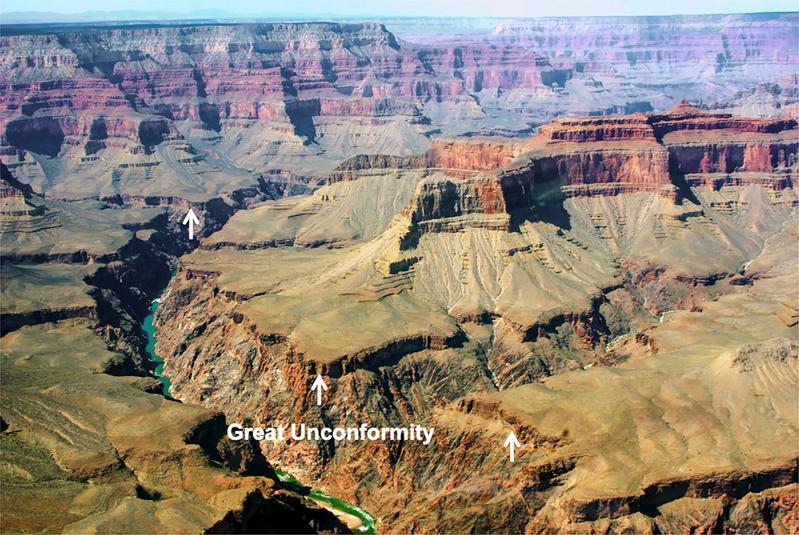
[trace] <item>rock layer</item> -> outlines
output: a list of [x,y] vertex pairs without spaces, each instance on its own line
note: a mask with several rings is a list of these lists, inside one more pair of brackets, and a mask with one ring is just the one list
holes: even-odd
[[333,514],[281,484],[271,466],[251,443],[232,443],[225,438],[225,420],[221,414],[163,397],[160,382],[150,376],[151,363],[145,358],[145,337],[140,327],[151,302],[169,278],[175,256],[189,249],[166,208],[115,207],[98,201],[70,203],[44,199],[19,182],[3,164],[0,179],[0,282],[0,355],[4,376],[0,398],[0,448],[3,515],[0,526],[5,531],[34,532],[201,532],[255,531],[340,533],[350,531]]
[[[223,410],[231,420],[276,423],[402,425],[417,421],[436,428],[434,444],[276,442],[261,445],[276,462],[368,507],[388,531],[510,530],[535,532],[622,529],[650,532],[708,524],[715,530],[746,529],[763,521],[779,531],[795,525],[796,451],[784,441],[795,440],[796,335],[784,320],[784,293],[795,287],[796,259],[786,244],[795,239],[796,205],[795,123],[789,120],[742,120],[681,105],[665,114],[558,120],[529,140],[454,140],[416,157],[361,156],[342,163],[330,184],[303,201],[270,203],[234,217],[198,251],[184,257],[158,312],[159,349],[175,396]],[[726,182],[717,167],[691,168],[684,156],[698,140],[711,149],[776,154],[765,169],[755,157],[726,168]],[[512,429],[524,444],[517,462],[510,466],[501,445]],[[309,385],[321,373],[330,387],[319,407]],[[748,410],[752,406],[775,407],[766,419]],[[380,188],[391,202],[369,203]],[[472,154],[493,155],[473,166]],[[519,155],[507,164],[503,153]],[[326,223],[334,232],[317,232]]]
[[[577,34],[573,23],[564,20],[502,21],[466,38],[454,27],[440,33],[441,42],[397,38],[390,28],[378,23],[146,24],[64,27],[8,26],[0,42],[0,72],[3,78],[0,106],[0,154],[19,179],[55,196],[174,195],[198,201],[258,185],[259,178],[285,184],[269,171],[283,170],[314,179],[326,174],[342,159],[363,153],[385,153],[398,156],[424,152],[436,135],[526,133],[539,124],[561,115],[625,113],[666,109],[682,97],[735,109],[735,98],[759,84],[778,82],[781,99],[757,111],[772,114],[795,101],[796,79],[784,74],[797,66],[795,13],[692,18],[581,20]],[[471,155],[472,164],[508,157],[483,144],[488,153]],[[401,29],[408,21],[393,21]]]
[[[3,389],[0,428],[5,529],[31,531],[342,531],[340,522],[276,480],[268,460],[329,492],[369,508],[386,532],[796,531],[796,315],[797,132],[795,112],[796,13],[752,16],[500,21],[470,35],[403,36],[377,23],[149,24],[33,28],[4,26],[0,44],[1,224]],[[222,437],[226,423],[405,426],[413,421],[436,429],[432,445],[407,442],[231,444]],[[178,267],[155,320],[174,402],[160,395],[144,359],[141,319],[174,266]],[[177,221],[190,206],[201,211],[201,247],[177,262],[175,257],[192,249]],[[514,464],[501,446],[511,430],[522,440]],[[309,389],[317,373],[330,385],[321,407]],[[728,113],[710,113],[676,101],[682,97]],[[312,188],[313,195],[252,204]]]

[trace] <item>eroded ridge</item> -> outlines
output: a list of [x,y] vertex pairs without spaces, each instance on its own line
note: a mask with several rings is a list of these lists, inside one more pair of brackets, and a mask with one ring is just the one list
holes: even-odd
[[3,372],[0,400],[1,529],[24,532],[75,532],[124,531],[139,532],[262,531],[267,527],[284,532],[344,532],[350,528],[314,501],[284,485],[260,451],[248,442],[235,443],[225,438],[225,419],[219,412],[165,398],[143,350],[147,341],[140,327],[152,299],[168,280],[176,256],[188,247],[177,231],[173,216],[166,207],[124,207],[95,200],[65,202],[48,199],[20,183],[4,164],[0,164],[0,366]]
[[[361,156],[343,163],[328,184],[306,199],[274,201],[238,214],[182,261],[158,311],[159,347],[176,396],[222,409],[231,420],[392,424],[422,422],[437,429],[433,447],[408,444],[263,443],[262,447],[295,471],[369,507],[391,531],[463,529],[463,510],[473,511],[467,522],[474,530],[631,529],[640,530],[739,529],[762,521],[781,531],[795,525],[796,421],[796,332],[792,327],[797,269],[789,244],[796,239],[796,123],[791,120],[745,120],[704,112],[683,104],[663,114],[559,120],[527,140],[454,140],[418,157]],[[501,443],[515,429],[523,444],[516,463],[509,467]],[[329,379],[328,403],[317,405],[308,388],[317,373]],[[493,155],[474,165],[474,156]]]

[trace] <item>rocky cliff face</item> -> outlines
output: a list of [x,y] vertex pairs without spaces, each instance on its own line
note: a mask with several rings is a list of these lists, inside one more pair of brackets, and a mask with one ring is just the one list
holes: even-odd
[[439,139],[432,142],[430,147],[424,154],[403,157],[384,154],[360,155],[345,160],[338,165],[328,178],[328,184],[343,180],[352,180],[367,173],[374,172],[379,173],[387,169],[421,170],[427,172],[438,169],[444,169],[450,174],[465,177],[473,176],[480,171],[497,169],[513,162],[525,150],[526,141],[503,138],[460,138],[458,139]]
[[[458,141],[437,142],[424,155],[402,158],[379,155],[355,157],[340,164],[331,177],[332,182],[370,176],[383,170],[444,170],[446,177],[430,178],[418,186],[413,205],[407,211],[415,228],[428,228],[420,222],[460,217],[466,214],[505,215],[504,229],[513,215],[536,209],[536,191],[558,191],[560,196],[590,196],[642,191],[656,191],[672,199],[689,194],[685,184],[738,184],[757,183],[776,190],[795,186],[797,182],[797,123],[791,119],[743,119],[724,114],[702,112],[684,102],[664,113],[580,119],[564,119],[542,126],[536,136],[526,140],[473,139]],[[449,226],[436,223],[437,228],[460,229],[462,223]],[[504,226],[494,217],[487,224]]]
[[[344,525],[277,480],[270,463],[374,512],[386,532],[796,531],[796,373],[797,77],[784,74],[796,66],[796,14],[723,17],[501,21],[480,33],[436,32],[435,40],[374,23],[230,24],[142,24],[62,29],[5,26],[0,41],[0,204],[3,368],[12,380],[3,382],[0,452],[3,456],[3,527],[25,531],[102,531],[123,529],[132,517],[143,531],[343,531]],[[412,422],[436,428],[433,443],[308,441],[234,445],[222,437],[225,423],[404,426]],[[144,361],[141,319],[173,268],[177,268],[154,323],[176,403],[160,395]],[[176,221],[191,206],[202,212],[201,246],[187,242]],[[511,430],[522,440],[514,464],[501,446]],[[320,406],[309,389],[317,373],[330,385]],[[312,195],[252,204],[309,188]],[[684,97],[720,113],[674,103]]]
[[[54,157],[72,152],[86,172],[99,174],[105,182],[87,194],[144,193],[141,188],[113,186],[133,179],[130,169],[144,170],[147,178],[162,179],[162,173],[175,173],[174,168],[196,173],[226,171],[240,177],[241,184],[255,185],[257,179],[240,168],[234,152],[220,159],[219,153],[196,148],[225,127],[228,131],[269,123],[272,151],[285,142],[289,153],[313,154],[302,146],[316,140],[313,116],[414,117],[414,107],[377,99],[359,100],[337,90],[365,77],[364,68],[389,76],[403,71],[393,58],[400,57],[393,36],[378,24],[344,25],[277,25],[251,26],[204,26],[78,32],[59,35],[15,35],[3,37],[3,70],[7,83],[3,122],[5,152],[14,166],[32,167],[30,179],[42,189],[50,189],[64,176],[35,177],[40,171],[19,150]],[[107,170],[95,157],[111,151],[122,163]],[[201,187],[194,195],[207,193],[209,188],[229,192],[237,188],[229,182]],[[178,172],[171,195],[189,196]],[[77,195],[82,189],[73,184],[63,188],[63,195]],[[246,165],[247,170],[266,171],[264,165]],[[242,147],[237,156],[245,157],[247,149]],[[168,193],[162,182],[160,194]]]
[[[222,409],[231,421],[252,421],[260,424],[403,425],[417,421],[436,428],[434,443],[263,442],[268,457],[330,490],[366,506],[388,531],[524,531],[633,529],[637,531],[747,529],[762,522],[779,531],[795,524],[796,454],[782,439],[796,436],[796,408],[789,394],[795,381],[796,336],[784,319],[785,291],[795,287],[795,257],[785,245],[795,238],[796,205],[795,122],[740,120],[681,105],[668,113],[556,121],[529,140],[453,140],[415,157],[361,156],[342,163],[333,180],[304,202],[269,204],[235,216],[199,250],[183,258],[158,313],[159,343],[175,397]],[[767,169],[754,155],[721,171],[715,166],[689,168],[683,157],[700,139],[704,148],[781,154]],[[512,429],[524,443],[516,463],[510,464],[501,443]],[[320,407],[309,387],[318,373],[331,385]],[[310,243],[307,237],[323,223],[334,230]],[[752,405],[775,407],[768,417],[751,417]]]
[[[214,411],[170,401],[158,393],[160,384],[152,378],[121,376],[115,362],[120,356],[109,350],[84,318],[25,327],[3,336],[2,362],[9,382],[3,385],[2,458],[10,473],[3,474],[3,528],[23,532],[102,531],[111,526],[131,526],[149,532],[191,531],[234,532],[257,531],[341,533],[350,531],[329,512],[297,494],[281,488],[271,467],[252,445],[228,442],[224,435],[224,418]],[[71,358],[64,358],[65,348],[80,347]],[[30,357],[31,347],[37,348],[35,360]],[[73,504],[85,501],[78,511]]]
[[164,398],[161,383],[151,376],[152,363],[145,357],[146,338],[140,327],[153,299],[168,281],[176,257],[189,249],[167,207],[122,207],[95,201],[72,203],[47,200],[20,183],[4,165],[0,165],[0,230],[1,236],[0,359],[5,374],[0,405],[0,456],[6,469],[2,475],[2,529],[23,532],[101,531],[131,526],[137,531],[238,532],[255,531],[342,533],[350,530],[330,512],[281,484],[265,457],[249,443],[232,443],[225,438],[225,420],[221,414]]
[[[375,23],[341,24],[139,25],[54,31],[33,27],[9,27],[0,41],[0,70],[4,82],[0,104],[0,154],[19,179],[55,196],[170,195],[199,200],[258,186],[259,179],[284,183],[269,170],[286,170],[304,178],[326,175],[341,159],[364,153],[384,153],[397,156],[424,152],[438,133],[522,133],[558,115],[618,113],[667,109],[680,96],[728,107],[738,92],[751,90],[757,83],[780,81],[780,93],[789,96],[796,81],[781,75],[797,64],[794,14],[782,15],[693,18],[586,20],[579,25],[557,20],[503,23],[493,31],[465,40],[453,30],[435,44],[397,39],[387,26]],[[504,163],[514,156],[484,145],[487,154],[471,153],[471,169],[493,160]],[[685,85],[708,90],[683,94]],[[692,84],[673,84],[684,75]]]
[[[716,53],[723,53],[726,60],[741,62],[750,56],[759,56],[764,63],[779,59],[784,60],[790,56],[788,49],[798,38],[791,34],[795,13],[764,13],[748,15],[649,17],[617,17],[585,18],[581,25],[570,24],[570,19],[554,18],[509,21],[495,27],[494,33],[506,41],[536,43],[550,54],[565,54],[578,60],[591,61],[591,66],[628,60],[634,57],[640,62],[652,61],[652,50],[659,52],[657,60],[665,62],[691,62],[706,59],[705,50],[716,61]],[[760,33],[755,39],[748,40],[745,31],[773,23],[771,34]],[[707,31],[699,41],[693,31],[683,25],[690,22],[704,27]],[[597,49],[605,52],[600,55],[596,54]]]

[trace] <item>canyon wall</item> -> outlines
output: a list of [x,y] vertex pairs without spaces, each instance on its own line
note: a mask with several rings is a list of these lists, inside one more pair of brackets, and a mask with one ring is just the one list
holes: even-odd
[[[2,281],[0,303],[0,358],[4,372],[0,425],[0,449],[6,471],[2,475],[2,529],[23,532],[102,531],[111,526],[134,526],[137,532],[259,531],[343,533],[352,530],[330,512],[281,483],[273,468],[253,444],[227,441],[224,416],[215,411],[179,403],[164,396],[162,384],[152,376],[153,364],[147,356],[142,321],[169,278],[177,257],[191,248],[169,207],[126,207],[94,201],[70,203],[45,199],[15,178],[6,166],[0,163],[0,221]],[[213,222],[211,206],[206,222]]]
[[[74,198],[121,195],[175,195],[198,200],[252,187],[260,181],[287,183],[272,171],[291,172],[303,186],[329,173],[344,157],[378,153],[402,156],[424,152],[438,135],[468,134],[521,135],[559,115],[606,114],[667,109],[681,97],[730,108],[758,83],[778,83],[780,100],[760,112],[775,115],[790,107],[796,80],[782,75],[797,64],[794,13],[763,16],[586,19],[577,24],[562,20],[498,21],[480,34],[464,37],[453,26],[442,43],[398,39],[388,26],[379,23],[219,24],[146,24],[64,27],[8,26],[0,41],[0,71],[3,81],[0,103],[0,155],[20,180],[54,196]],[[473,153],[471,166],[493,160],[504,165],[516,155],[484,144],[485,154]],[[443,145],[432,144],[431,157]],[[683,74],[692,84],[680,83]]]
[[[428,174],[439,172],[445,175],[425,180],[418,186],[413,206],[406,210],[416,228],[423,221],[457,218],[465,214],[504,215],[521,214],[535,210],[536,200],[550,197],[549,204],[561,202],[563,197],[600,195],[652,191],[676,200],[691,196],[687,184],[760,184],[778,190],[796,186],[799,179],[796,162],[799,130],[794,119],[753,119],[735,118],[727,114],[705,112],[684,102],[661,114],[561,119],[542,126],[536,135],[528,139],[511,140],[470,138],[465,140],[436,141],[426,153],[416,156],[362,155],[343,161],[331,175],[330,182],[363,179],[385,172],[420,170]],[[457,224],[437,227],[456,230],[468,222]],[[492,219],[484,224],[496,226],[498,220]],[[507,228],[510,219],[498,224]]]
[[[107,530],[144,517],[144,531],[344,531],[349,528],[306,497],[306,489],[280,483],[272,465],[371,511],[385,532],[796,531],[796,311],[797,137],[797,36],[797,13],[727,16],[467,21],[470,30],[423,31],[431,21],[231,24],[145,23],[47,27],[4,25],[0,42],[0,188],[2,360],[11,380],[4,381],[0,430],[4,466],[3,527],[22,531]],[[436,429],[428,446],[406,441],[233,444],[224,438],[225,423],[402,426],[416,422]],[[141,324],[159,290],[170,280],[154,323],[171,390],[166,398],[151,374]],[[201,213],[199,241],[188,241],[179,220],[190,207]],[[319,373],[330,387],[319,406],[309,386]],[[512,464],[502,445],[512,430],[522,443]]]
[[[784,292],[795,285],[794,225],[796,221],[796,123],[792,120],[746,120],[701,111],[684,103],[663,113],[558,120],[528,139],[439,141],[428,153],[406,157],[382,154],[358,156],[341,163],[329,183],[305,201],[272,203],[235,216],[199,250],[183,258],[158,311],[159,348],[176,397],[223,410],[231,421],[278,424],[401,426],[420,422],[437,430],[431,446],[410,442],[281,441],[261,443],[267,457],[331,491],[367,507],[385,531],[526,531],[631,529],[640,532],[743,529],[760,524],[787,531],[795,524],[796,454],[778,435],[796,437],[791,384],[795,384],[796,336],[782,309],[791,309]],[[334,231],[312,242],[296,239],[309,228],[351,226],[361,205],[387,211],[361,239],[339,239]],[[690,166],[686,155],[701,141],[703,151],[752,154],[721,169],[716,165]],[[501,444],[512,430],[524,445],[511,465]],[[330,387],[319,406],[309,385],[319,373]],[[775,407],[750,433],[752,405]],[[405,202],[375,204],[375,190]]]

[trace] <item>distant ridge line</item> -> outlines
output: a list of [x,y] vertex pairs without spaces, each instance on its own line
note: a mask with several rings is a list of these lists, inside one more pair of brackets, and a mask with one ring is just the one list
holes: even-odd
[[[611,19],[629,21],[647,21],[692,19],[697,20],[718,20],[723,18],[759,20],[768,20],[795,17],[799,20],[799,10],[766,12],[651,15],[556,16],[532,17],[443,17],[427,16],[423,17],[407,16],[346,16],[321,14],[317,16],[283,14],[267,17],[239,16],[168,18],[176,14],[166,13],[159,17],[158,13],[142,12],[142,18],[137,18],[135,13],[126,13],[124,19],[70,20],[54,21],[47,18],[92,16],[89,13],[72,15],[42,12],[0,12],[0,36],[33,35],[61,32],[75,32],[124,29],[147,29],[159,27],[222,26],[255,26],[263,24],[344,24],[416,20],[421,21],[455,21],[478,20],[504,22],[551,21],[563,20],[604,21]],[[42,20],[25,20],[39,16]]]

